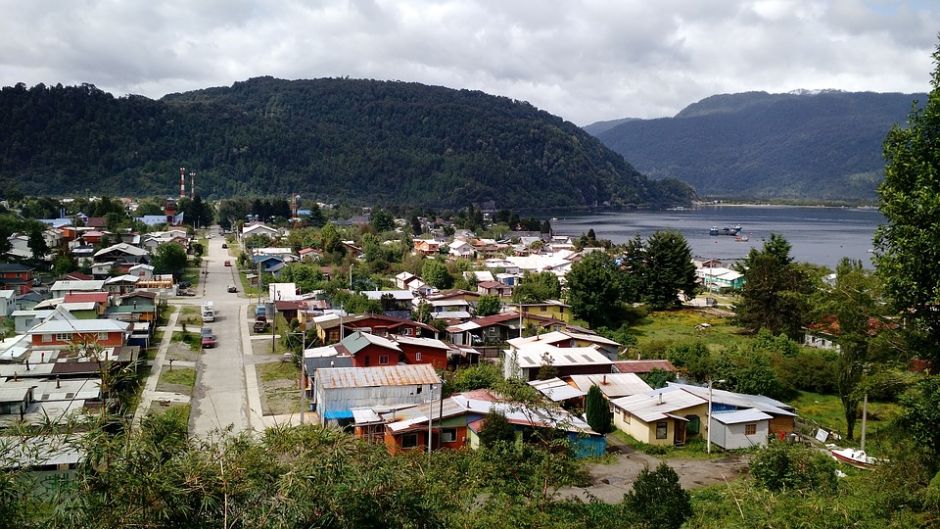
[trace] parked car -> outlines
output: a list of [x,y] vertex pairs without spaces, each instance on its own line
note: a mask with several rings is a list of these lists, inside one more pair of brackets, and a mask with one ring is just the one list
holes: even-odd
[[224,262],[224,266],[227,267],[231,267],[231,261],[227,260]]
[[211,328],[207,327],[202,327],[201,330],[201,336],[203,337],[210,336],[214,336],[214,335]]
[[189,288],[184,288],[182,289],[178,289],[177,294],[179,296],[195,296],[195,292],[193,289]]
[[230,293],[237,293],[237,289],[235,286],[231,286],[226,290]]
[[254,322],[253,331],[256,333],[262,333],[266,331],[268,325],[265,320],[257,320]]
[[192,286],[192,283],[188,281],[181,281],[178,283],[178,287],[183,288],[188,288]]
[[217,339],[215,335],[210,334],[208,335],[203,335],[201,340],[202,348],[211,348],[217,346]]

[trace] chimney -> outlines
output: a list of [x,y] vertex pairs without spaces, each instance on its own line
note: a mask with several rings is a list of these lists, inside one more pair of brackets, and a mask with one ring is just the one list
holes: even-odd
[[604,374],[602,380],[602,384],[606,385],[607,383],[606,378],[606,374]]
[[662,405],[663,403],[664,405],[663,398],[663,394],[664,393],[660,392],[658,394],[658,404]]
[[41,353],[41,362],[44,362],[44,357],[45,353],[43,350]]
[[58,374],[56,377],[56,387],[57,389],[61,389],[60,378]]
[[13,377],[13,381],[16,382],[18,381],[18,373],[15,371],[14,370]]
[[26,371],[29,371],[30,369],[29,360],[27,359],[25,363]]

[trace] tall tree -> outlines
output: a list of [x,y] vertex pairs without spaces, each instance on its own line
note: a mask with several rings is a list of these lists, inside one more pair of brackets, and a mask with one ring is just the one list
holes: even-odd
[[476,311],[477,316],[482,317],[499,313],[501,307],[501,303],[498,297],[493,295],[483,295],[477,300]]
[[610,256],[603,252],[592,252],[579,261],[572,265],[571,269],[567,275],[568,293],[568,300],[576,317],[584,319],[593,327],[602,326],[615,319],[620,300],[620,289],[617,279],[618,270]]
[[585,402],[585,413],[588,423],[594,431],[601,434],[605,434],[611,431],[611,426],[613,418],[612,414],[610,410],[610,406],[597,385],[592,385],[587,394]]
[[450,288],[453,284],[453,278],[450,274],[445,264],[441,261],[437,259],[427,259],[422,266],[421,277],[423,281],[432,286],[439,289],[445,289]]
[[736,307],[737,316],[742,325],[754,331],[765,328],[776,334],[783,332],[792,337],[797,337],[807,313],[807,303],[806,298],[812,291],[812,286],[801,269],[793,264],[789,254],[789,243],[781,236],[773,234],[761,250],[752,249],[742,264],[745,282],[742,292],[741,301]]
[[382,208],[377,207],[372,210],[370,217],[370,226],[378,233],[394,230],[395,224],[393,216]]
[[673,308],[679,304],[678,293],[681,292],[690,298],[694,296],[696,286],[695,267],[692,261],[691,250],[685,238],[679,232],[663,231],[652,234],[646,243],[645,262],[645,299],[655,309]]
[[933,55],[935,66],[930,82],[932,89],[922,110],[914,107],[909,116],[906,129],[896,125],[888,134],[884,143],[885,177],[879,188],[880,209],[888,222],[878,228],[875,235],[876,256],[875,263],[884,283],[885,291],[894,308],[905,320],[905,330],[912,348],[921,356],[932,360],[934,372],[940,368],[940,255],[940,199],[940,158],[937,147],[940,142],[940,45]]
[[171,243],[166,243],[157,247],[152,263],[154,267],[154,272],[158,274],[173,274],[175,278],[181,277],[187,264],[187,256],[185,251],[179,244]]
[[548,299],[556,299],[560,297],[561,293],[561,286],[558,277],[554,274],[548,271],[535,273],[526,271],[523,276],[520,283],[513,291],[512,300],[517,303],[535,303],[544,301]]
[[44,237],[44,228],[39,225],[34,225],[30,230],[27,242],[27,246],[31,251],[33,255],[33,259],[38,261],[43,259],[50,253],[50,249]]

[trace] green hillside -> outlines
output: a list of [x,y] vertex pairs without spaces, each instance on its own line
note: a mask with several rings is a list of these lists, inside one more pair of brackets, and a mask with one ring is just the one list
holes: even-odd
[[[884,167],[881,144],[893,124],[904,122],[914,100],[925,100],[926,94],[855,93],[824,91],[820,93],[769,94],[764,92],[716,95],[691,105],[672,118],[628,121],[595,133],[605,144],[621,154],[643,172],[654,178],[678,178],[692,185],[700,195],[743,198],[825,199],[873,199]],[[587,126],[586,131],[597,131],[597,127]]]
[[169,95],[158,101],[138,96],[116,98],[90,85],[76,87],[18,86],[0,89],[0,184],[16,183],[23,192],[53,194],[81,192],[121,194],[174,194],[180,165],[197,171],[197,189],[209,197],[296,192],[326,200],[445,207],[493,201],[497,207],[528,208],[649,205],[658,206],[687,202],[690,190],[678,182],[650,182],[620,157],[574,125],[524,103],[475,91],[446,89],[413,83],[339,79],[285,81],[265,76],[223,87]]

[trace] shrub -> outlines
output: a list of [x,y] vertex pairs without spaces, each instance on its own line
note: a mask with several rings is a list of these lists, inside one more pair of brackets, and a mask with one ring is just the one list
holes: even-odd
[[644,468],[634,483],[633,490],[625,496],[624,501],[629,509],[648,527],[674,529],[678,529],[692,514],[690,494],[681,487],[678,476],[672,468],[663,462],[653,471]]
[[586,397],[585,410],[588,423],[594,431],[601,434],[605,434],[611,431],[612,415],[608,403],[597,385],[593,385],[589,390]]
[[836,486],[836,463],[832,458],[811,448],[781,443],[776,443],[754,455],[750,462],[750,473],[756,482],[769,490],[776,491],[794,490],[799,491],[820,490],[833,491]]
[[469,391],[484,388],[492,388],[502,380],[502,375],[498,366],[491,364],[481,364],[458,370],[455,375],[452,382],[452,390],[455,392]]

